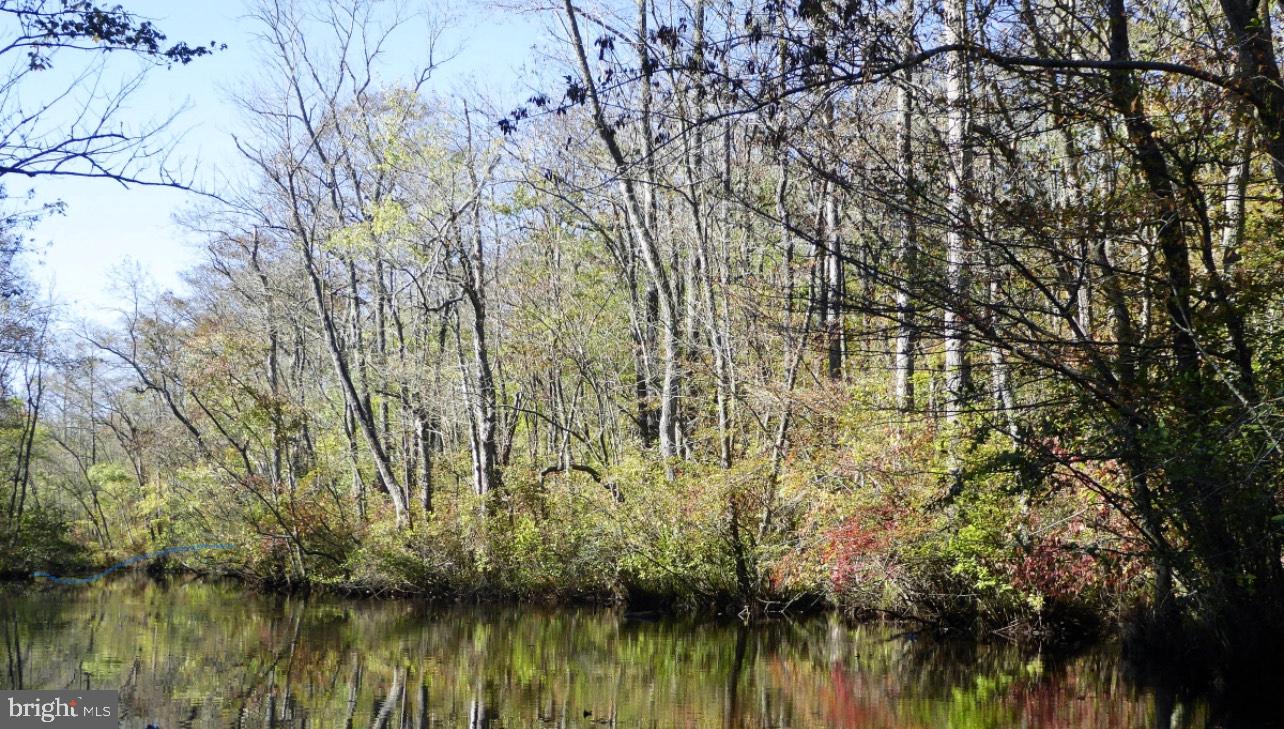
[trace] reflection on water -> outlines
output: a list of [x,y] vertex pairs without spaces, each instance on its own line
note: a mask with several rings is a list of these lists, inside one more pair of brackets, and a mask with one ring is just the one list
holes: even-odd
[[890,626],[850,626],[822,619],[756,627],[628,620],[606,611],[511,609],[432,609],[408,602],[366,602],[254,595],[229,585],[124,579],[93,586],[0,597],[4,653],[0,688],[120,688],[126,727],[326,727],[385,729],[435,727],[860,727],[864,728],[955,727],[1202,727],[1210,724],[1207,709],[1130,685],[1121,664],[1105,649],[1060,662],[1003,646],[943,647]]

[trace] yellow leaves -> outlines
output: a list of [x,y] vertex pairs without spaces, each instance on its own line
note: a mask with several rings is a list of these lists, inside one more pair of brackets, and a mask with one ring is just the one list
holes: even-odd
[[88,470],[88,478],[102,488],[109,490],[119,489],[132,482],[132,478],[127,471],[121,464],[113,462],[105,462],[93,465]]
[[409,234],[409,220],[405,208],[398,202],[391,200],[386,200],[372,206],[369,212],[371,233],[376,238],[400,237]]
[[365,220],[339,228],[332,232],[323,245],[328,251],[345,256],[365,256],[378,253],[409,239],[414,234],[414,226],[406,209],[400,202],[390,199],[383,199],[370,204],[365,211]]

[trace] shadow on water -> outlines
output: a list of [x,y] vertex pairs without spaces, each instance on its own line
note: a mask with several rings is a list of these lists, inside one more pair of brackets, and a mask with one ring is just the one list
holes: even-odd
[[426,729],[430,727],[816,727],[913,728],[924,727],[1153,727],[1160,728],[1264,726],[1261,718],[1137,679],[1108,646],[1066,655],[1030,653],[1010,646],[938,642],[887,624],[848,625],[826,618],[752,626],[671,619],[631,619],[608,611],[501,608],[434,608],[410,602],[377,602],[247,594],[230,585],[178,581],[168,584],[129,578],[92,586],[31,592],[0,598],[0,633],[4,641],[4,688],[120,688],[126,727],[345,727],[351,729]]

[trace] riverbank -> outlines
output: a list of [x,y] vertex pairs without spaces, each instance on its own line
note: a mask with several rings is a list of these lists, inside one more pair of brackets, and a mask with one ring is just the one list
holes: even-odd
[[272,537],[247,509],[244,520],[222,520],[212,533],[188,509],[202,500],[170,503],[171,520],[125,522],[112,533],[114,547],[105,548],[88,539],[81,521],[22,531],[23,539],[59,534],[62,547],[16,550],[17,559],[0,559],[22,578],[36,571],[81,578],[146,553],[184,545],[231,544],[231,549],[173,554],[133,569],[187,571],[209,577],[232,577],[257,590],[555,605],[609,605],[679,614],[724,614],[750,619],[831,611],[854,618],[896,618],[948,632],[1047,643],[1074,643],[1105,634],[1139,597],[1145,582],[1135,561],[1075,553],[1072,540],[1087,534],[1082,505],[1069,495],[1047,500],[1039,513],[1020,514],[1017,494],[969,490],[945,508],[934,506],[926,482],[920,492],[886,489],[800,500],[807,491],[777,490],[774,505],[758,500],[761,481],[737,478],[735,472],[691,467],[668,485],[657,471],[613,475],[613,491],[578,475],[550,487],[509,477],[506,500],[486,503],[465,487],[443,493],[432,514],[414,510],[400,525],[388,509],[369,509],[363,517],[321,502],[282,502],[294,515],[289,533]]
[[[620,585],[616,589],[593,592],[507,590],[498,582],[460,586],[436,586],[432,589],[405,584],[373,583],[283,581],[223,568],[212,568],[165,557],[102,577],[101,582],[147,579],[162,584],[174,581],[233,585],[252,594],[288,596],[314,596],[429,604],[553,609],[604,608],[639,619],[670,618],[728,620],[744,624],[811,618],[828,615],[853,623],[888,622],[904,625],[925,635],[971,639],[980,642],[1006,642],[1063,650],[1109,638],[1113,633],[1105,623],[1088,619],[1075,623],[1045,622],[1037,626],[1009,625],[996,627],[974,619],[969,625],[958,616],[924,616],[868,606],[843,605],[822,594],[797,594],[787,601],[764,600],[755,607],[733,593],[694,596],[690,594],[658,594]],[[73,592],[99,582],[93,572],[56,575],[66,581],[40,576],[11,574],[0,579],[0,591],[15,595],[29,590]]]

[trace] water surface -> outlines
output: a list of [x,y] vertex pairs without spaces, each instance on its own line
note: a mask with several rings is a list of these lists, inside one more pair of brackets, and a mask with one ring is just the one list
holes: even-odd
[[1210,724],[1207,708],[1133,684],[1114,652],[1106,647],[1061,660],[1004,645],[945,646],[891,625],[850,625],[824,618],[751,627],[675,620],[633,620],[605,610],[431,608],[421,604],[273,596],[247,593],[233,585],[178,581],[164,584],[128,577],[86,587],[34,590],[0,598],[4,661],[0,687],[28,689],[103,688],[122,690],[123,727],[326,727],[413,729],[428,727],[754,727],[902,729],[956,727],[1202,727]]

